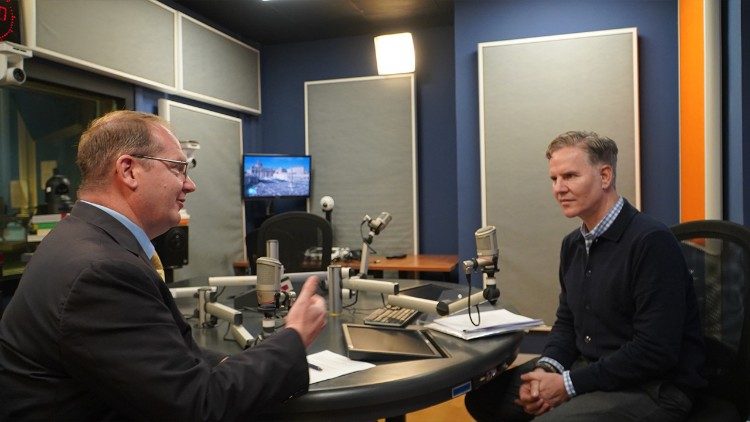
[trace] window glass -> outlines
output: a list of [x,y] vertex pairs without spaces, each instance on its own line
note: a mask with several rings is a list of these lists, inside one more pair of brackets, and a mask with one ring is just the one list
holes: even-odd
[[[75,201],[77,188],[80,183],[80,174],[75,163],[77,141],[91,120],[110,111],[124,107],[124,100],[28,79],[24,84],[17,86],[0,86],[0,254],[4,251],[6,260],[15,256],[16,249],[27,249],[26,236],[30,228],[29,221],[34,214],[50,214],[59,212],[61,206]],[[44,191],[48,181],[58,187],[57,191],[48,194]],[[69,183],[68,190],[60,187],[65,178]]]

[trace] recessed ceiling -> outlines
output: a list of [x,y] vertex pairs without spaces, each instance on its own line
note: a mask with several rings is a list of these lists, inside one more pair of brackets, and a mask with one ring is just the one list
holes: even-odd
[[453,0],[273,0],[269,1],[255,0],[172,0],[175,2],[248,41],[263,44],[274,44],[307,41],[329,38],[364,35],[375,35],[412,30],[418,28],[453,25]]

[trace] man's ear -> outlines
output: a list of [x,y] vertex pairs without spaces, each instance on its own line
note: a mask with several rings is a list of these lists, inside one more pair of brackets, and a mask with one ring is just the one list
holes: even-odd
[[609,164],[605,164],[600,167],[600,175],[602,182],[602,189],[609,189],[612,185],[614,173],[612,168]]
[[130,156],[126,155],[122,155],[117,159],[115,168],[116,172],[115,177],[118,182],[133,190],[137,188],[138,182],[136,175],[134,159]]

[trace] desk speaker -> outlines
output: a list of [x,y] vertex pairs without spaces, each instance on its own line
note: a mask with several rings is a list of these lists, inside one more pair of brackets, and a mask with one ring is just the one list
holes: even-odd
[[178,226],[170,229],[163,234],[153,239],[152,241],[165,269],[178,268],[188,264],[188,226]]

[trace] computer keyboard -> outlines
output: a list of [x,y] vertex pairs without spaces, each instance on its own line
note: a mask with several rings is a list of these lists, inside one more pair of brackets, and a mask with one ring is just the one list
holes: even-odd
[[418,314],[417,310],[407,308],[403,308],[398,306],[386,305],[386,306],[376,309],[364,319],[364,324],[378,326],[402,327],[408,324],[410,320],[414,318]]

